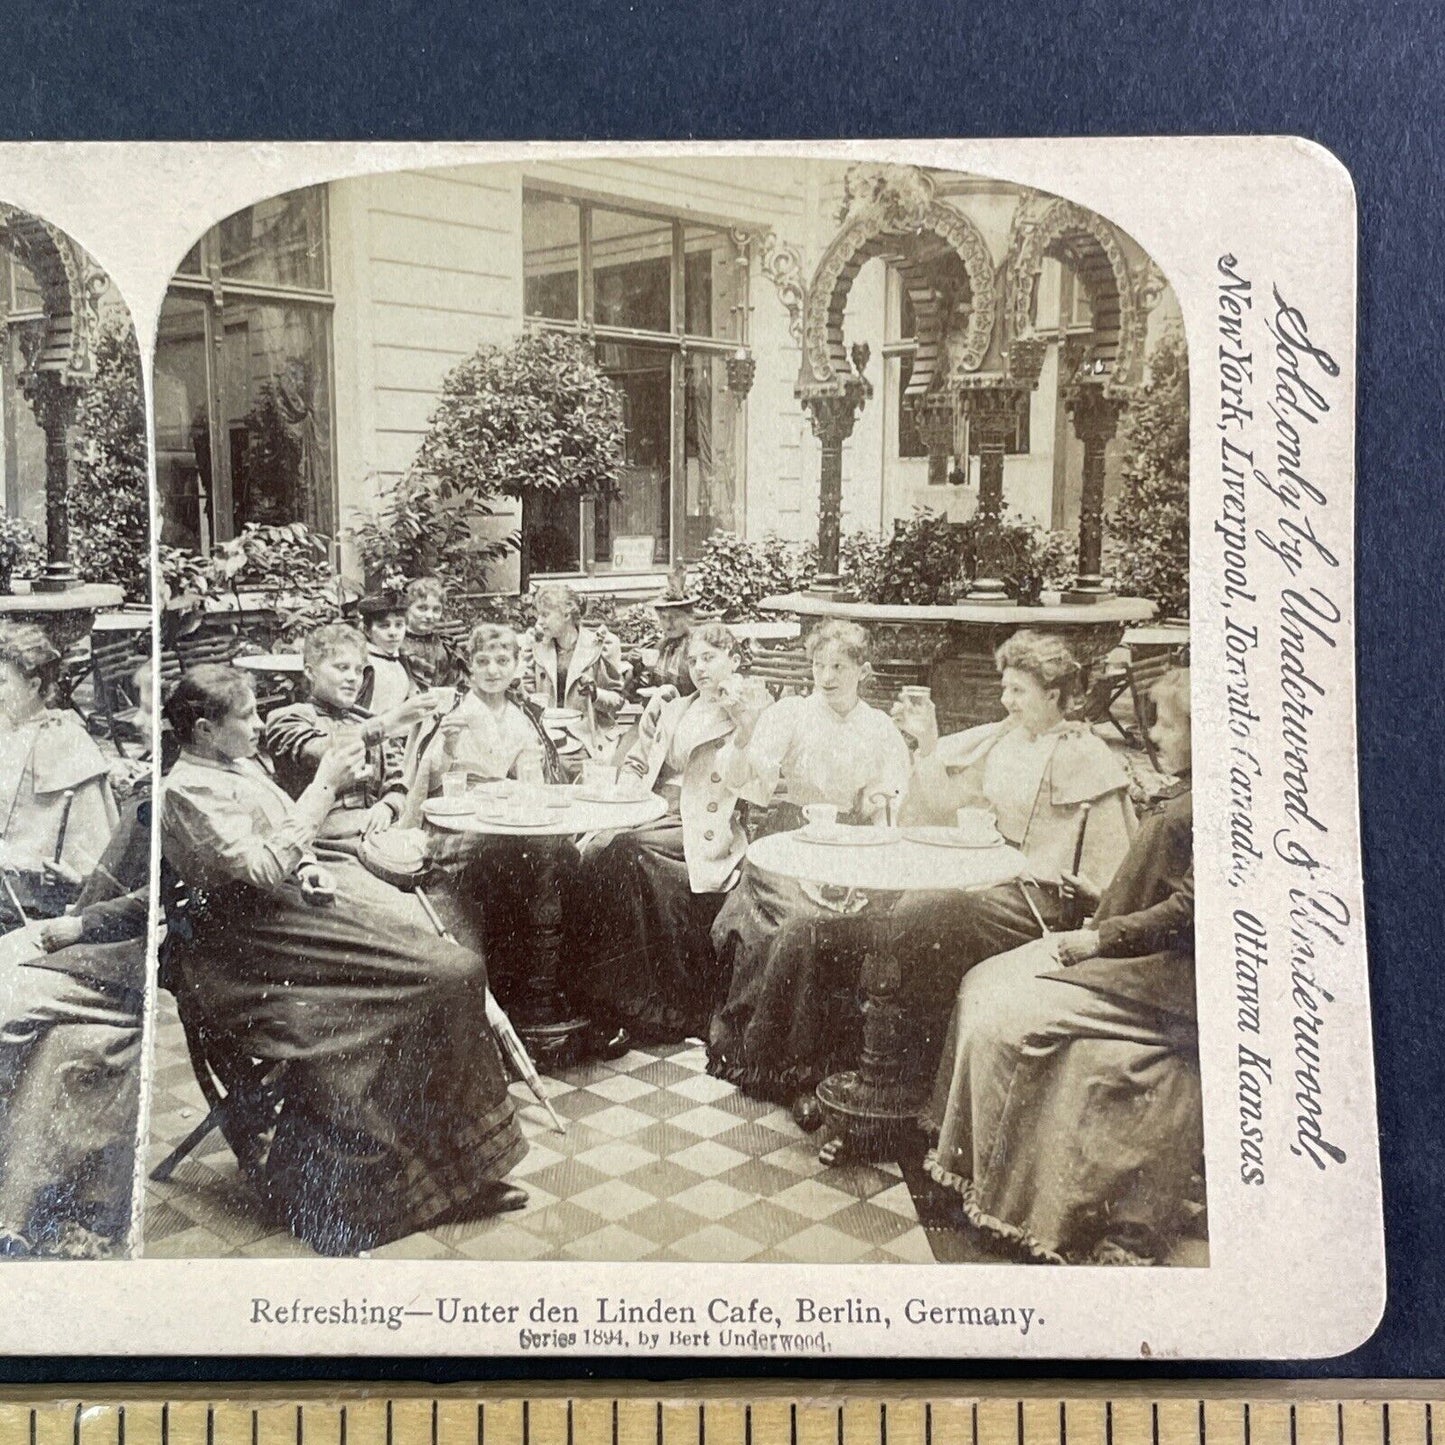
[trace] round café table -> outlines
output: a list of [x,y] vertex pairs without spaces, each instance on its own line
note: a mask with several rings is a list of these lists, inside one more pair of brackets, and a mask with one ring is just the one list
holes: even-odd
[[[865,895],[865,946],[859,981],[865,995],[863,1044],[858,1068],[828,1076],[816,1089],[829,1133],[818,1154],[826,1166],[850,1159],[887,1157],[904,1130],[916,1121],[920,1100],[904,1078],[904,1048],[907,1026],[906,1011],[899,1001],[899,967],[889,928],[891,907],[874,907],[875,901],[891,904],[898,895],[915,890],[973,891],[990,888],[1027,876],[1029,868],[1022,852],[1002,842],[989,848],[963,848],[916,840],[908,835],[949,832],[936,829],[886,830],[887,841],[821,843],[809,841],[807,828],[763,837],[750,845],[747,859],[754,867],[797,882]],[[840,834],[876,835],[885,829],[840,829]]]
[[[565,845],[591,832],[638,827],[662,817],[668,809],[665,800],[653,793],[633,802],[591,802],[578,797],[578,784],[537,785],[509,784],[511,798],[529,798],[527,822],[507,822],[490,810],[505,807],[505,792],[499,795],[496,784],[476,795],[477,808],[463,815],[440,812],[434,799],[422,806],[428,825],[443,831],[485,839],[524,839],[534,881],[528,899],[526,951],[529,963],[512,1019],[539,1066],[559,1067],[573,1059],[590,1021],[574,1010],[559,985],[563,944],[560,856]],[[542,799],[565,799],[566,807],[545,806]]]

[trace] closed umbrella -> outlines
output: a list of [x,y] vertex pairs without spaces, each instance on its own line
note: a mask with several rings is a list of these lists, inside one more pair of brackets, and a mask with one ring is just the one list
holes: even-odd
[[[511,1021],[488,987],[485,994],[485,1008],[487,1019],[505,1055],[521,1080],[525,1083],[548,1114],[556,1132],[565,1136],[566,1128],[541,1089],[541,1077],[522,1040]],[[416,887],[415,894],[439,936],[450,942],[456,941],[444,926],[433,905],[422,888]]]

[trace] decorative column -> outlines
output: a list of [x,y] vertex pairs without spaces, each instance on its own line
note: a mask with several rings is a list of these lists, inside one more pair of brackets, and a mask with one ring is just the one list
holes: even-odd
[[852,347],[853,371],[843,378],[840,390],[803,397],[813,433],[821,443],[818,546],[819,569],[814,586],[816,590],[833,590],[838,586],[842,496],[842,462],[843,444],[853,431],[858,415],[872,394],[872,384],[862,375],[870,353],[866,344]]
[[948,479],[950,461],[957,455],[956,398],[952,393],[934,392],[916,400],[911,407],[920,438],[928,449],[930,485],[943,485]]
[[1074,382],[1064,388],[1064,401],[1073,423],[1075,433],[1083,445],[1082,482],[1080,506],[1078,575],[1074,587],[1064,595],[1067,602],[1086,603],[1113,595],[1102,576],[1102,549],[1105,471],[1105,447],[1116,434],[1124,403],[1121,398],[1106,395],[1101,383]]
[[45,434],[47,561],[44,574],[32,582],[32,590],[38,592],[63,592],[77,585],[78,578],[69,558],[68,496],[70,479],[70,434],[76,411],[77,390],[57,372],[32,372],[23,384],[32,409]]
[[1003,469],[1006,444],[1016,429],[1024,392],[1013,385],[990,385],[963,392],[962,403],[977,444],[980,460],[978,511],[980,519],[998,520],[1003,510]]

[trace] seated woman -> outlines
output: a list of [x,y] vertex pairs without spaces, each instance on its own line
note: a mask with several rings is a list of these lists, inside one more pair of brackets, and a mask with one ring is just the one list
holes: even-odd
[[137,1126],[149,901],[151,804],[140,791],[128,801],[107,850],[88,880],[74,880],[80,891],[70,912],[24,931],[25,954],[0,977],[0,1040],[3,1044],[4,1121],[0,1141],[0,1255],[60,1254],[69,1257],[106,1257],[122,1247],[130,1219]]
[[384,744],[407,732],[432,709],[425,694],[408,697],[384,714],[374,715],[357,704],[368,663],[368,643],[361,633],[346,623],[330,623],[315,629],[306,637],[303,653],[308,699],[271,712],[265,724],[264,747],[274,763],[276,779],[293,798],[298,798],[314,777],[320,759],[339,732],[356,732],[366,749],[366,771],[353,788],[338,797],[318,836],[329,841],[354,840],[391,826],[401,814],[406,791],[399,769],[389,768]]
[[15,923],[17,903],[29,917],[58,916],[75,895],[63,878],[85,878],[94,871],[117,825],[118,813],[108,779],[108,761],[73,711],[51,707],[62,656],[36,625],[0,624],[0,811],[0,866],[6,874],[0,914]]
[[527,1195],[501,1181],[525,1150],[508,1097],[506,1075],[484,1012],[485,971],[478,956],[437,936],[416,899],[372,877],[347,857],[321,867],[311,847],[338,797],[355,784],[365,756],[359,739],[338,739],[319,758],[312,782],[292,801],[255,758],[261,731],[249,682],[233,668],[206,665],[185,673],[165,708],[183,750],[165,785],[160,812],[163,858],[191,897],[182,917],[169,920],[171,983],[192,997],[210,1028],[252,1058],[284,1064],[284,1104],[269,1141],[243,1151],[242,1166],[272,1214],[323,1254],[349,1254],[437,1224],[523,1206]]
[[[709,1071],[754,1094],[791,1103],[804,1127],[816,1127],[814,1087],[846,1058],[851,1063],[857,1010],[835,1008],[834,996],[850,997],[858,966],[848,922],[823,895],[747,864],[740,884],[723,905],[711,932],[722,973],[731,980],[727,999],[712,1022],[709,1044]],[[788,697],[764,709],[751,699],[736,712],[736,733],[719,758],[720,779],[739,795],[769,807],[764,833],[797,827],[808,804],[832,804],[844,822],[883,822],[890,801],[902,795],[911,763],[904,739],[885,714],[859,699],[859,689],[871,670],[869,635],[857,624],[830,620],[811,630],[806,643],[815,685],[807,697]]]
[[[475,780],[559,777],[555,753],[536,714],[515,695],[520,642],[511,628],[483,622],[472,629],[464,651],[470,685],[454,707],[417,730],[406,764],[407,794],[402,820],[408,828],[421,825],[423,802],[442,793],[445,774],[459,769]],[[472,838],[449,834],[432,839],[431,859],[444,870],[433,877],[433,896],[449,929],[488,958],[498,997],[504,999],[522,967],[518,947],[530,873],[525,859],[526,840]]]
[[604,720],[610,721],[621,706],[623,681],[621,643],[605,627],[587,628],[582,627],[583,605],[575,589],[560,585],[540,586],[536,596],[537,615],[525,687],[544,707],[586,710],[589,701]]
[[[1174,672],[1154,686],[1158,718],[1153,734],[1163,767],[1184,779],[1184,790],[1144,821],[1086,928],[1051,935],[987,961],[967,975],[958,994],[953,1055],[940,1075],[942,1130],[927,1164],[934,1179],[959,1194],[963,1211],[986,1240],[1034,1259],[1056,1262],[1145,1263],[1161,1258],[1171,1242],[1203,1147],[1194,972],[1190,698],[1188,672]],[[1087,899],[1093,886],[1075,879]]]
[[[575,953],[580,971],[577,986],[593,1019],[627,1030],[640,1041],[671,1042],[704,1034],[724,983],[708,932],[726,895],[737,881],[747,845],[734,793],[723,780],[718,757],[734,730],[733,713],[741,696],[736,676],[743,647],[725,624],[710,623],[694,629],[688,639],[686,666],[697,692],[685,696],[658,694],[643,714],[638,739],[622,762],[622,777],[636,777],[668,801],[668,816],[639,828],[597,835],[584,849],[578,885],[582,906]],[[626,1040],[607,1044],[609,1053]]]
[[932,702],[901,701],[893,713],[900,728],[918,742],[913,774],[899,816],[903,825],[954,824],[959,808],[983,808],[994,814],[1000,836],[1026,854],[1033,880],[971,893],[920,890],[902,895],[892,914],[893,937],[903,965],[903,997],[916,1011],[920,1026],[914,1037],[918,1069],[931,1078],[954,995],[963,976],[974,964],[1064,924],[1068,905],[1061,891],[1063,874],[1073,868],[1075,847],[1082,841],[1081,871],[1095,877],[1111,877],[1128,848],[1135,824],[1124,769],[1107,745],[1085,725],[1064,716],[1082,669],[1065,642],[1056,636],[1022,629],[995,650],[1006,718],[939,740]]

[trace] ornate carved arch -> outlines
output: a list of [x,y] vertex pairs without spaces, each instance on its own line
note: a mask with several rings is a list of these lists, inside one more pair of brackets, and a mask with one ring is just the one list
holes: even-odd
[[867,261],[881,255],[900,255],[906,259],[923,235],[939,239],[961,260],[968,285],[967,319],[957,340],[944,335],[950,318],[936,303],[918,306],[919,352],[946,358],[950,373],[977,371],[987,351],[995,323],[996,287],[994,262],[984,238],[969,218],[935,197],[932,179],[913,168],[861,166],[850,171],[847,183],[848,207],[843,226],[819,262],[809,286],[803,311],[803,362],[797,389],[802,398],[839,394],[852,373],[844,333],[845,308],[854,279]]
[[1084,362],[1102,364],[1106,395],[1126,395],[1142,382],[1149,298],[1145,294],[1148,269],[1134,276],[1115,230],[1102,216],[1061,198],[1048,204],[1041,217],[1031,218],[1024,207],[1016,223],[1006,270],[1008,290],[1007,313],[1010,340],[1022,340],[1035,333],[1030,314],[1036,283],[1046,257],[1068,265],[1086,289],[1094,316],[1094,331]]
[[81,383],[93,376],[96,344],[100,323],[99,302],[107,284],[106,276],[63,231],[29,212],[0,202],[0,239],[30,271],[41,290],[44,328],[25,345],[27,368],[21,383],[29,388],[41,374],[49,374],[67,385]]

